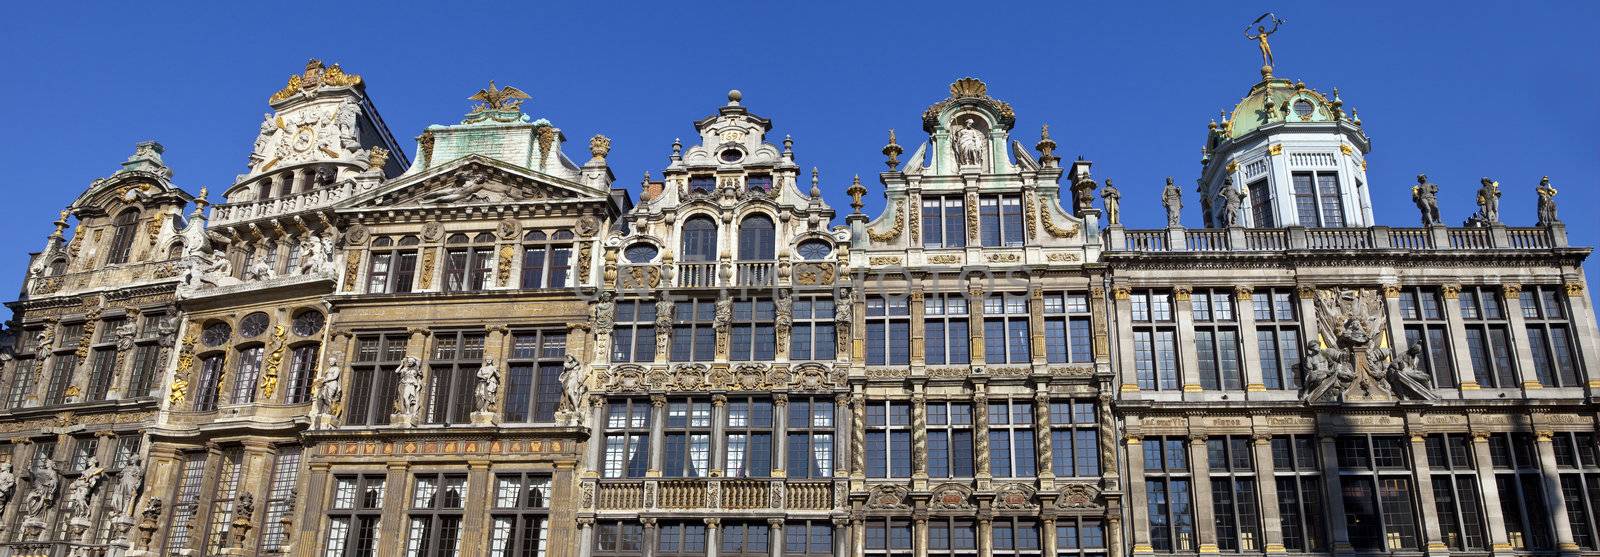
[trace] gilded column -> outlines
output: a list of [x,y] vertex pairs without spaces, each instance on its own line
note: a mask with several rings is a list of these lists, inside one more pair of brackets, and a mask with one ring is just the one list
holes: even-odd
[[925,324],[922,318],[924,314],[926,305],[924,292],[919,289],[911,292],[909,297],[910,333],[910,361],[914,370],[921,370],[926,363],[925,352]]
[[1504,517],[1498,510],[1502,509],[1500,496],[1493,466],[1484,464],[1493,462],[1489,443],[1489,432],[1472,432],[1473,461],[1480,464],[1476,467],[1478,482],[1478,491],[1482,498],[1484,507],[1490,510],[1485,515],[1491,550],[1497,554],[1509,554],[1513,548],[1509,542],[1507,528]]
[[[1575,542],[1566,502],[1562,490],[1560,473],[1554,451],[1552,431],[1537,431],[1536,442],[1544,490],[1545,502],[1549,510],[1550,522],[1554,525],[1558,550],[1564,554],[1576,554],[1580,548]],[[1515,314],[1520,315],[1520,310]]]
[[1196,533],[1198,544],[1198,552],[1202,554],[1215,554],[1219,552],[1216,540],[1216,527],[1215,510],[1212,504],[1212,491],[1210,483],[1206,435],[1202,434],[1190,434],[1188,438],[1188,456],[1193,487]]
[[[1029,322],[1031,350],[1031,363],[1035,365],[1047,365],[1047,353],[1044,318],[1044,293],[1042,285],[1035,284],[1030,288],[1029,297]],[[1039,277],[1035,276],[1031,281],[1036,283]]]
[[969,308],[969,324],[968,328],[971,338],[969,352],[973,365],[983,366],[986,361],[983,319],[984,311],[983,305],[985,292],[981,284],[970,284],[968,288],[967,301]]

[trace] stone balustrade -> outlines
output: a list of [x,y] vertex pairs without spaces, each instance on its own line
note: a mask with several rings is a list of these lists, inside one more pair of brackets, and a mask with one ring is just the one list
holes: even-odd
[[[730,478],[688,478],[660,480],[603,480],[597,484],[596,510],[635,510],[645,508],[676,510],[704,510],[715,509],[738,510],[830,510],[834,504],[834,482],[826,480],[810,480],[788,481],[782,479]],[[648,501],[646,496],[654,488],[655,501]]]
[[1362,228],[1308,228],[1304,227],[1196,229],[1179,228],[1132,230],[1113,225],[1103,235],[1106,252],[1245,252],[1311,250],[1402,250],[1427,251],[1504,250],[1544,250],[1568,247],[1564,226],[1512,227],[1497,224],[1485,227],[1458,227],[1393,228],[1382,226]]
[[330,206],[364,192],[375,186],[376,182],[368,183],[348,181],[320,189],[266,199],[244,202],[212,205],[209,220],[210,226],[217,226],[283,215]]
[[182,272],[182,261],[178,259],[110,265],[94,269],[51,276],[34,276],[29,279],[27,292],[35,296],[70,293],[104,287],[114,287],[119,288],[142,283],[175,278]]

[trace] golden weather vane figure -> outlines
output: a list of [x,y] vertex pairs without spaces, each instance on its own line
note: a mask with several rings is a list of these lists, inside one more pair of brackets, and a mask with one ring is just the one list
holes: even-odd
[[1270,35],[1276,33],[1285,20],[1279,18],[1271,12],[1267,12],[1258,17],[1244,28],[1244,37],[1257,42],[1263,61],[1261,71],[1264,78],[1270,78],[1274,63],[1274,59],[1269,40]]

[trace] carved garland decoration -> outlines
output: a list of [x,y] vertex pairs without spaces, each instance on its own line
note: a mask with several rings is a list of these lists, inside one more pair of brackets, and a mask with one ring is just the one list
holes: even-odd
[[346,255],[346,265],[344,281],[344,290],[349,291],[354,291],[356,287],[356,283],[360,262],[360,252],[356,250],[349,250]]
[[511,265],[514,252],[513,245],[507,244],[501,246],[498,253],[495,285],[502,287],[506,287],[509,283],[511,271]]
[[1080,230],[1076,224],[1070,224],[1066,227],[1062,227],[1056,223],[1050,216],[1048,212],[1047,205],[1042,205],[1038,207],[1039,219],[1048,233],[1052,236],[1058,238],[1070,238],[1075,237]]
[[870,239],[876,242],[891,242],[897,240],[903,232],[904,228],[904,216],[903,211],[905,203],[897,201],[893,210],[894,219],[892,227],[886,231],[880,232],[868,229],[867,233]]
[[431,288],[436,261],[436,251],[431,248],[425,248],[422,255],[421,272],[419,279],[419,289],[426,289]]
[[[1042,211],[1036,211],[1035,207],[1039,207],[1038,201],[1036,192],[1028,191],[1026,198],[1027,207],[1023,214],[1024,218],[1024,227],[1026,238],[1030,242],[1035,239],[1036,230],[1035,220],[1044,220],[1045,216]],[[1034,217],[1037,213],[1038,218]]]

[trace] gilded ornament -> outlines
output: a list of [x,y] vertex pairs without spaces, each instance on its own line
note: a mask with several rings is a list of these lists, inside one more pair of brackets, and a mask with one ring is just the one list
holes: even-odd
[[374,146],[368,151],[368,170],[381,170],[386,164],[390,154],[388,150],[382,147]]
[[903,210],[906,204],[903,202],[897,201],[892,211],[894,216],[893,225],[889,230],[880,232],[868,229],[867,233],[870,239],[876,242],[891,242],[897,240],[904,231],[904,217]]
[[344,290],[349,291],[354,291],[356,287],[356,283],[361,256],[359,251],[355,250],[349,250],[346,255],[346,264],[344,282]]
[[1282,154],[1283,150],[1282,144],[1274,144],[1269,146],[1268,153],[1274,156]]
[[1070,223],[1065,227],[1058,225],[1048,213],[1048,204],[1043,204],[1038,207],[1039,219],[1047,232],[1052,236],[1058,238],[1071,238],[1076,236],[1079,232],[1079,226],[1075,223]]
[[518,88],[511,86],[500,88],[491,80],[488,88],[482,89],[468,98],[482,103],[472,109],[473,114],[489,111],[519,111],[522,103],[532,97]]
[[304,73],[290,76],[285,87],[273,94],[269,99],[269,103],[277,103],[287,99],[300,92],[310,93],[323,86],[334,87],[349,87],[362,85],[362,78],[358,75],[344,73],[340,65],[325,66],[320,60],[312,59],[307,64]]
[[1401,287],[1399,284],[1384,284],[1382,287],[1384,297],[1388,299],[1395,299],[1400,297]]
[[1226,173],[1231,174],[1237,172],[1238,168],[1238,163],[1235,161],[1229,161],[1225,167]]
[[510,277],[512,259],[515,251],[512,245],[507,244],[501,246],[498,252],[498,257],[496,273],[496,285],[503,287],[508,285]]
[[1583,284],[1578,282],[1568,282],[1564,284],[1565,293],[1569,297],[1578,296],[1583,292]]
[[559,131],[547,123],[537,128],[537,141],[540,147],[540,169],[545,168],[554,145],[559,135]]
[[590,138],[590,149],[592,156],[598,159],[604,159],[609,153],[612,143],[611,139],[601,134],[597,134]]
[[433,248],[423,249],[420,274],[419,279],[419,289],[426,289],[431,288],[435,268],[436,252]]
[[980,230],[979,203],[978,197],[976,193],[971,193],[967,197],[965,206],[967,223],[969,245],[977,246],[981,245]]
[[264,400],[270,400],[274,395],[279,382],[279,373],[284,353],[286,332],[283,326],[280,324],[275,326],[273,337],[274,350],[267,356],[259,389]]
[[1340,145],[1340,149],[1343,154],[1348,156],[1353,154],[1353,149],[1349,144],[1345,144],[1341,143]]
[[1520,283],[1503,283],[1502,288],[1504,295],[1507,299],[1510,299],[1519,297],[1522,290]]
[[[1025,235],[1027,240],[1031,241],[1035,239],[1035,226],[1036,214],[1041,221],[1048,217],[1043,212],[1041,207],[1038,202],[1036,193],[1029,191],[1026,195],[1026,209],[1023,214]],[[1041,209],[1036,211],[1036,208]]]

